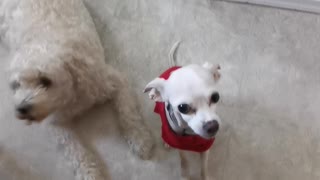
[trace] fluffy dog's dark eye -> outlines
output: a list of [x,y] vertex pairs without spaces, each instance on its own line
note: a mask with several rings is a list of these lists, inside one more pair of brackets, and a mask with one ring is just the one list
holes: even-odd
[[11,89],[14,90],[18,89],[20,87],[20,83],[17,81],[13,81],[10,85]]
[[191,110],[191,107],[187,104],[181,104],[178,106],[178,111],[179,109],[180,113],[184,114],[188,114]]
[[211,97],[211,103],[217,103],[218,102],[220,98],[219,93],[216,92],[212,94]]
[[40,80],[40,85],[43,87],[47,88],[51,86],[52,85],[52,81],[46,77],[41,77]]

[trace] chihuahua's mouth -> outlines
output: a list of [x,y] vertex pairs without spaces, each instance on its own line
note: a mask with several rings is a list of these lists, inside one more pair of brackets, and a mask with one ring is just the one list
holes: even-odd
[[205,139],[211,139],[215,138],[215,137],[217,133],[217,131],[215,134],[211,135],[198,135],[204,138]]
[[203,132],[201,133],[197,133],[191,128],[186,124],[179,124],[179,122],[183,122],[184,121],[181,115],[179,114],[174,113],[174,111],[171,104],[170,103],[166,103],[166,107],[165,109],[168,122],[170,127],[176,134],[183,135],[196,135],[209,140],[215,138],[215,137],[218,132],[217,130],[215,133],[207,133]]
[[166,109],[166,114],[168,121],[169,124],[172,130],[176,133],[182,135],[196,135],[196,133],[187,125],[185,124],[183,125],[180,123],[184,121],[180,114],[175,114],[171,104],[169,103],[167,103],[166,106],[165,111]]

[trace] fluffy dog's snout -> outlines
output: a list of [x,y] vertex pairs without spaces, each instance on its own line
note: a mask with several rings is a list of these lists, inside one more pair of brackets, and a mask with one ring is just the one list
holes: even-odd
[[19,105],[16,109],[18,113],[19,112],[21,114],[28,114],[32,107],[30,104],[21,104],[23,105]]
[[22,116],[27,116],[31,110],[32,109],[32,105],[30,104],[21,104],[17,106],[16,109],[17,114],[21,117],[21,116],[24,117]]
[[219,125],[218,121],[214,120],[210,120],[212,121],[206,122],[203,126],[203,128],[206,133],[211,136],[215,135],[219,129]]

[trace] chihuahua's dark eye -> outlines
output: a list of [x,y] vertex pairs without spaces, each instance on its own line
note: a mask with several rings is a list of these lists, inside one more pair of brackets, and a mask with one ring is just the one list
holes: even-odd
[[191,110],[191,107],[187,104],[181,104],[178,106],[178,111],[179,109],[180,113],[184,114],[188,114]]
[[216,92],[212,94],[211,97],[211,103],[217,103],[219,101],[220,97],[218,92]]
[[43,87],[47,88],[51,86],[52,84],[52,82],[49,78],[45,77],[41,77],[40,80],[40,85]]

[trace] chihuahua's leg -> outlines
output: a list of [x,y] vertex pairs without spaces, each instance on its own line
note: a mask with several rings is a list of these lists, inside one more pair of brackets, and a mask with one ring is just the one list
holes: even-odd
[[208,180],[208,172],[207,170],[208,164],[209,150],[201,153],[200,152],[201,162],[201,180]]
[[168,145],[164,140],[163,142],[163,146],[166,150],[170,150],[171,149],[170,145]]
[[186,156],[185,152],[179,150],[180,159],[181,167],[181,180],[190,180],[189,173],[189,166]]

